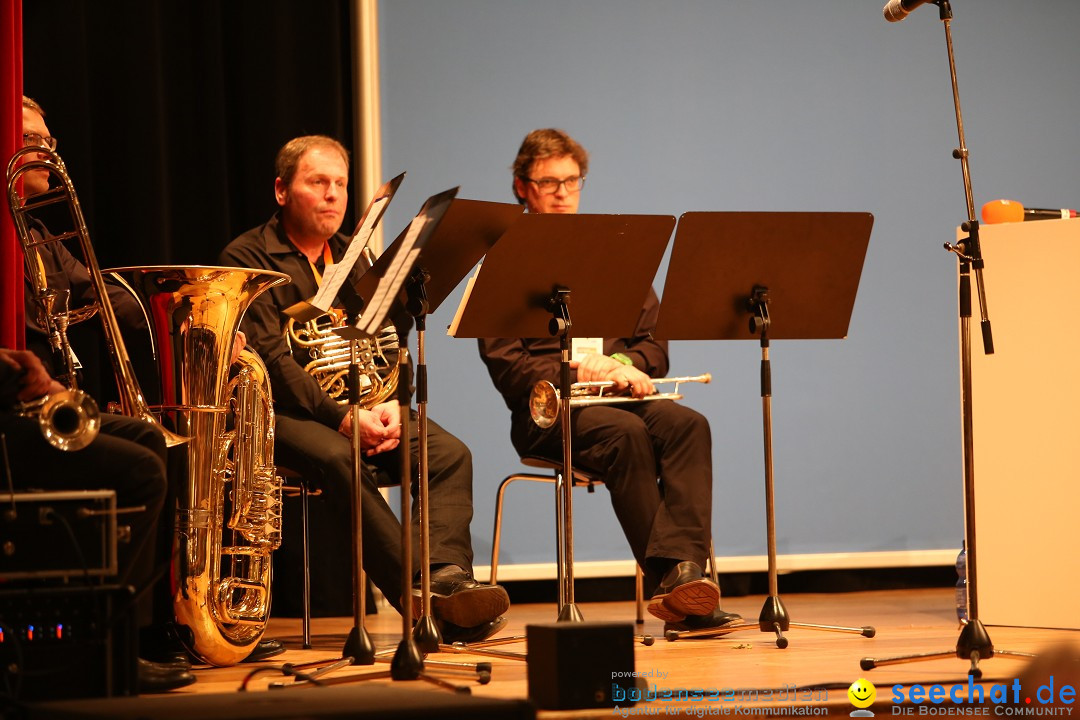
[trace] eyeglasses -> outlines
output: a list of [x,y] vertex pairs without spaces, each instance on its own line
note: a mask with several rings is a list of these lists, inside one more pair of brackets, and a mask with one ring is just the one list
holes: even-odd
[[536,179],[530,178],[526,178],[527,181],[535,184],[538,190],[542,194],[547,195],[556,193],[560,186],[564,186],[567,192],[571,194],[579,192],[583,187],[585,180],[585,176],[572,176],[561,180],[554,178],[548,177]]
[[46,148],[52,151],[56,149],[58,142],[56,138],[49,136],[42,136],[41,134],[33,132],[23,133],[24,147],[41,147]]

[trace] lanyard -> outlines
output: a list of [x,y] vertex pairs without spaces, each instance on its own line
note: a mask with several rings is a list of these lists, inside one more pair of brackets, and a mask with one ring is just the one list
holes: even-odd
[[[328,242],[324,245],[323,254],[324,269],[329,265],[333,264],[333,257]],[[321,285],[322,281],[322,275],[317,268],[315,264],[308,259],[309,264],[316,280],[316,285]]]

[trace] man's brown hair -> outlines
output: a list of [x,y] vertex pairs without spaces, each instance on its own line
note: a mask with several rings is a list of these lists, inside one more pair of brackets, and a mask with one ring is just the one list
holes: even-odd
[[341,154],[348,170],[350,162],[349,153],[341,143],[331,137],[322,135],[310,135],[295,138],[287,142],[278,152],[275,161],[276,174],[283,182],[285,186],[290,185],[301,158],[308,150],[314,147],[329,147]]
[[[527,181],[533,164],[538,160],[553,157],[571,156],[579,165],[582,178],[588,173],[588,154],[584,147],[562,130],[553,128],[533,130],[526,136],[521,145],[512,167],[513,177]],[[518,194],[512,183],[512,190],[519,203],[524,204],[526,199]]]

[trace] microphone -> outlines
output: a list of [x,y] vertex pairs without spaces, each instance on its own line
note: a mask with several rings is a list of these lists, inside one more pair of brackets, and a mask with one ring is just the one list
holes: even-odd
[[1068,219],[1080,216],[1076,210],[1068,209],[1056,209],[1026,208],[1018,202],[1004,199],[987,202],[982,208],[983,222],[989,224],[1016,222],[1031,220],[1060,219]]
[[920,6],[933,0],[890,0],[883,8],[883,13],[886,20],[890,22],[898,22],[903,20],[913,11]]

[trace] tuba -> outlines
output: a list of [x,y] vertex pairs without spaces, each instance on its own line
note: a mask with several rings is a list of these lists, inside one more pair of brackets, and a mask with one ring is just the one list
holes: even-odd
[[[351,356],[350,341],[334,333],[335,329],[342,327],[347,320],[344,311],[332,307],[329,312],[306,322],[289,319],[284,329],[284,337],[294,355],[307,357],[309,361],[303,367],[316,380],[326,394],[341,404],[348,402],[347,382]],[[360,370],[360,405],[368,410],[392,397],[396,389],[399,370],[398,360],[399,340],[394,323],[388,322],[377,335],[357,341]],[[365,270],[374,265],[374,257],[370,249],[366,247],[357,262],[363,264]]]
[[[232,268],[131,268],[128,289],[134,291],[147,315],[156,345],[164,405],[156,410],[168,416],[176,433],[163,427],[140,390],[105,288],[73,184],[59,155],[45,148],[29,147],[18,150],[7,165],[8,199],[45,326],[55,347],[68,325],[99,314],[119,390],[121,412],[158,426],[170,447],[185,443],[186,476],[177,490],[178,501],[173,569],[174,609],[180,624],[190,629],[184,638],[193,654],[212,665],[234,665],[248,655],[264,632],[270,607],[270,554],[280,543],[280,481],[272,464],[274,423],[268,379],[261,360],[251,352],[241,352],[234,379],[229,376],[232,343],[244,311],[258,294],[289,279],[280,273]],[[40,244],[76,239],[98,300],[93,305],[68,311],[65,298],[49,288],[37,254]],[[28,219],[35,210],[58,204],[68,207],[72,229],[47,238],[34,237]],[[43,168],[59,181],[59,186],[22,199],[16,191],[18,180],[26,172]],[[70,350],[60,349],[69,370]]]
[[194,439],[187,448],[185,480],[178,491],[172,574],[173,604],[182,639],[196,657],[215,666],[235,665],[247,656],[261,638],[270,616],[271,554],[281,543],[281,480],[273,463],[274,418],[268,374],[260,358],[248,349],[239,353],[237,372],[230,374],[231,347],[243,315],[252,300],[269,288],[290,281],[287,276],[277,272],[229,267],[176,266],[111,269],[110,273],[129,287],[148,310],[158,356],[162,396],[160,411],[178,431]]

